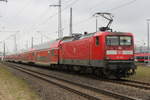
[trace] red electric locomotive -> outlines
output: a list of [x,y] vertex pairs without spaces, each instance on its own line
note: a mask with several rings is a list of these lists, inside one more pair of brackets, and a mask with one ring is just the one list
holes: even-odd
[[53,68],[65,69],[72,70],[79,72],[83,72],[84,71],[97,74],[97,75],[101,75],[107,77],[113,76],[114,77],[120,78],[129,76],[134,74],[136,67],[134,63],[134,39],[132,34],[130,33],[116,32],[111,32],[113,31],[108,28],[109,24],[112,22],[111,18],[109,23],[106,27],[101,28],[101,32],[98,32],[86,34],[83,35],[77,34],[59,39],[50,43],[49,44],[47,48],[38,50],[36,49],[29,52],[22,53],[18,55],[14,55],[10,57],[6,57],[6,60],[10,60],[11,61],[15,60],[19,62],[23,62],[27,63],[38,64],[47,65]]
[[93,33],[81,36],[80,38],[71,37],[66,39],[62,39],[61,43],[60,41],[59,54],[59,64],[67,65],[71,65],[74,69],[75,70],[79,71],[87,69],[89,69],[98,74],[102,74],[106,76],[110,76],[112,75],[116,77],[125,77],[128,75],[134,74],[135,67],[134,62],[134,49],[133,36],[131,33],[111,32],[96,32],[98,33]]

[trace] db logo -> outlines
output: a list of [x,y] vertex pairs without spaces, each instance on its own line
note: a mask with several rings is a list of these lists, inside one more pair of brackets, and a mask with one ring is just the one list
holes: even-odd
[[122,51],[117,51],[117,54],[122,54]]

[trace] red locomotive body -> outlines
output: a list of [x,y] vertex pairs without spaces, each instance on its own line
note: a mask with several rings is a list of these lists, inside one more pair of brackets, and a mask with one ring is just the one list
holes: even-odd
[[77,71],[77,65],[78,67],[79,65],[78,70],[84,69],[84,66],[88,66],[90,68],[101,71],[99,72],[107,75],[110,74],[116,75],[114,76],[118,77],[124,77],[122,76],[119,75],[123,75],[125,76],[126,73],[131,74],[131,73],[127,73],[132,69],[132,75],[134,73],[134,69],[136,68],[134,64],[134,48],[133,37],[131,33],[110,32],[103,32],[101,33],[93,33],[81,36],[81,37],[76,39],[72,37],[72,38],[63,39],[61,43],[59,44],[61,45],[60,50],[60,64],[75,65],[76,68],[75,68]]

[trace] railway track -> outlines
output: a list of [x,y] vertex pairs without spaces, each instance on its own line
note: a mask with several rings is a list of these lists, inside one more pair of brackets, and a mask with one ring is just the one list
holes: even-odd
[[105,80],[107,81],[118,84],[129,86],[137,88],[146,90],[150,90],[150,83],[147,83],[138,81],[130,80],[123,79],[121,80]]
[[150,83],[143,82],[139,81],[131,80],[126,80],[133,83],[134,83],[146,85],[150,86]]
[[8,68],[9,67],[10,67],[25,73],[37,78],[38,78],[45,81],[58,86],[69,91],[79,95],[86,98],[90,100],[101,100],[103,98],[109,98],[107,97],[121,100],[140,100],[140,99],[129,96],[124,95],[122,94],[116,93],[112,91],[96,88],[94,87],[81,84],[70,81],[60,78],[45,74],[41,72],[34,71],[28,68],[25,68],[20,65],[14,64],[9,64]]

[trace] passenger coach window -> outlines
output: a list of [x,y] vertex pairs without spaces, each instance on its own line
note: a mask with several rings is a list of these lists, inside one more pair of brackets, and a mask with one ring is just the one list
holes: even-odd
[[96,44],[98,47],[99,43],[99,37],[96,37]]

